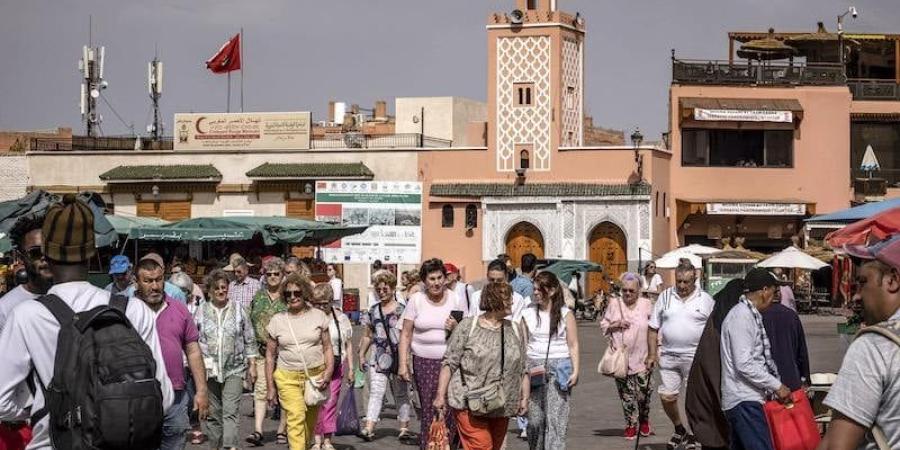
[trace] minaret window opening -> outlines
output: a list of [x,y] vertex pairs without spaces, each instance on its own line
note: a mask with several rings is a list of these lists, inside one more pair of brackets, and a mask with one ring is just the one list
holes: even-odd
[[534,90],[534,83],[513,83],[513,99],[515,106],[533,106]]

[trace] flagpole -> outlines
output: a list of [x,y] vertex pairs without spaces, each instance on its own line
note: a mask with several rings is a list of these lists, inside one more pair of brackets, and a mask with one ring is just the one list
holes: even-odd
[[245,66],[244,57],[243,47],[244,39],[243,30],[242,26],[240,30],[239,49],[239,54],[241,59],[241,63],[240,92],[240,108],[241,112],[244,112],[244,64]]
[[230,83],[231,77],[231,71],[230,71],[228,72],[227,73],[227,101],[226,112],[230,112],[231,82]]

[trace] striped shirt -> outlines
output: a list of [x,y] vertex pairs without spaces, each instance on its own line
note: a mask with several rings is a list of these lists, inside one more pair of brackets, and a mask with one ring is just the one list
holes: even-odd
[[247,275],[242,282],[236,280],[229,283],[228,298],[233,302],[242,306],[245,311],[249,313],[253,300],[255,296],[261,288],[261,284],[260,281]]

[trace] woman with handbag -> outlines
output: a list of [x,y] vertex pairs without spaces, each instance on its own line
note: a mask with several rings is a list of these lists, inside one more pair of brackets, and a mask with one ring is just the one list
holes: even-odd
[[[400,427],[398,438],[402,441],[410,438],[409,425],[411,407],[408,394],[409,386],[407,382],[400,379],[397,374],[399,365],[398,348],[400,337],[400,324],[405,306],[397,300],[395,292],[396,278],[391,272],[381,272],[373,281],[374,290],[379,302],[371,306],[369,313],[361,318],[361,324],[364,328],[364,335],[360,341],[359,362],[367,361],[369,380],[369,394],[365,426],[359,435],[368,442],[375,439],[374,431],[382,409],[384,396],[389,383],[398,409],[398,419]],[[366,354],[374,343],[374,349],[367,360]]]
[[[437,412],[431,406],[437,393],[439,375],[448,339],[462,317],[464,307],[453,292],[446,287],[446,269],[440,259],[433,258],[424,262],[420,269],[420,275],[425,283],[425,291],[411,295],[404,311],[399,351],[400,358],[398,372],[399,377],[406,381],[414,380],[409,371],[408,356],[411,350],[415,385],[421,407],[420,430],[426,430]],[[451,416],[447,415],[444,420],[451,436],[455,435],[455,425]],[[420,439],[420,449],[425,450],[427,443],[425,439]]]
[[527,364],[531,390],[528,407],[528,441],[530,450],[564,450],[570,409],[569,401],[571,389],[577,384],[580,364],[577,328],[573,313],[566,307],[561,285],[557,277],[552,272],[542,272],[534,277],[533,303],[523,312],[522,318],[527,332]]
[[462,446],[468,450],[499,450],[503,446],[510,416],[525,415],[527,411],[529,391],[529,379],[525,370],[524,331],[520,326],[504,318],[511,314],[513,290],[506,282],[491,282],[482,292],[479,306],[485,314],[464,319],[459,325],[458,331],[453,334],[444,357],[437,394],[433,403],[435,409],[442,412],[448,402],[455,417]]
[[338,408],[338,402],[341,390],[342,379],[346,379],[348,384],[352,387],[354,370],[352,336],[352,325],[346,315],[334,306],[333,298],[334,294],[331,283],[320,283],[314,287],[312,296],[313,306],[324,312],[330,318],[329,334],[334,355],[334,369],[329,385],[329,398],[319,409],[317,421],[314,432],[315,443],[311,450],[334,450],[331,439],[337,430]]
[[266,372],[268,391],[268,400],[270,404],[280,403],[286,417],[288,440],[291,450],[305,450],[316,423],[318,408],[328,397],[327,387],[334,369],[333,353],[329,329],[331,320],[323,311],[311,307],[312,288],[309,279],[296,272],[285,278],[282,289],[282,297],[287,304],[287,311],[275,314],[266,328],[268,335],[266,358]]
[[625,439],[634,440],[639,431],[644,438],[651,434],[649,419],[649,406],[651,399],[651,384],[652,372],[648,370],[644,362],[647,355],[647,347],[646,342],[648,325],[653,306],[650,300],[641,295],[641,280],[637,274],[627,273],[621,277],[622,283],[621,298],[612,298],[600,323],[601,329],[609,342],[600,364],[601,373],[615,378],[618,394],[622,402],[626,426],[624,432]]

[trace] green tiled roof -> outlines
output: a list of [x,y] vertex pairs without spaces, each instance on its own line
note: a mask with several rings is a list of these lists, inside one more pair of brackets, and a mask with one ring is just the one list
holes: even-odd
[[104,173],[99,176],[100,180],[109,181],[132,180],[201,180],[218,181],[222,179],[222,174],[212,165],[142,165],[138,166],[119,166]]
[[361,163],[266,163],[247,172],[246,176],[250,178],[329,178],[333,177],[346,178],[350,177],[361,178],[373,178],[374,174],[367,166]]
[[587,197],[610,196],[650,195],[650,185],[644,183],[635,185],[625,184],[554,183],[527,183],[522,185],[491,183],[439,183],[431,185],[430,194],[434,196],[459,197],[510,197],[514,196],[533,197],[545,196],[550,197]]

